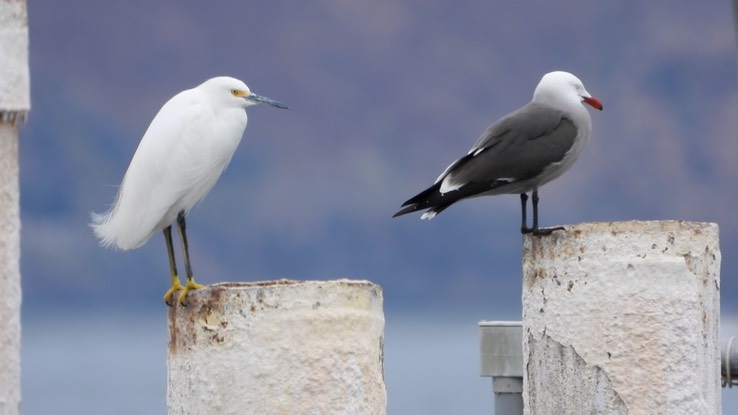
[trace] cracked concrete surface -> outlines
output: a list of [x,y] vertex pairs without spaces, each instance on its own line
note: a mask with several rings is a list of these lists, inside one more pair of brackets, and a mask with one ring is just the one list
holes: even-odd
[[527,414],[567,413],[588,414],[720,414],[719,353],[719,273],[720,257],[717,225],[672,221],[580,224],[546,237],[526,237],[524,243],[523,313],[525,374],[524,399]]

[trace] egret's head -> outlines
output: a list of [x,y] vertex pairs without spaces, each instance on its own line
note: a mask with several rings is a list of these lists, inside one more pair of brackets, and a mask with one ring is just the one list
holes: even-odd
[[208,93],[215,97],[221,102],[231,105],[238,106],[245,108],[252,105],[261,104],[265,104],[279,108],[288,109],[286,105],[262,96],[252,93],[245,83],[235,78],[224,76],[209,79],[199,86],[208,90]]
[[604,109],[600,101],[590,95],[585,88],[581,80],[572,74],[564,71],[554,71],[544,75],[536,88],[534,95],[534,100],[541,102],[553,102],[557,101],[582,102],[586,103],[599,110]]

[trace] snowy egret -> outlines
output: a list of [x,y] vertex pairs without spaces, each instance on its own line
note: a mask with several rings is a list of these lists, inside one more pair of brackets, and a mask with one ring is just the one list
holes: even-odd
[[[582,103],[586,103],[599,110],[603,108],[601,103],[590,95],[577,77],[567,72],[555,71],[544,75],[536,88],[531,101],[521,108],[507,115],[492,125],[485,131],[466,155],[458,159],[447,167],[432,186],[405,202],[402,209],[392,217],[396,217],[422,209],[428,209],[420,218],[430,219],[459,200],[485,195],[520,194],[522,213],[521,232],[545,235],[562,228],[538,228],[538,188],[565,173],[576,160],[589,140],[591,133],[591,120],[588,112]],[[532,228],[528,228],[526,219],[528,192],[532,192],[533,220]]]
[[[92,214],[92,227],[102,246],[127,250],[140,247],[159,231],[163,231],[168,253],[171,276],[171,287],[164,296],[165,302],[170,305],[174,291],[181,291],[178,299],[183,305],[189,290],[204,287],[195,282],[190,262],[186,230],[185,216],[211,189],[229,162],[241,139],[247,123],[246,108],[257,103],[287,109],[286,105],[255,94],[240,80],[223,76],[209,79],[196,87],[179,93],[166,102],[152,121],[141,141],[126,172],[113,205],[105,214]],[[177,272],[171,233],[172,223],[176,220],[185,262],[186,285],[182,286]]]

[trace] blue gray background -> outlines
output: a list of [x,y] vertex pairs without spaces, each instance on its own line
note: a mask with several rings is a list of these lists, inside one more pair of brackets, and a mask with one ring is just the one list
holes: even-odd
[[[29,1],[33,112],[21,131],[22,261],[24,300],[24,413],[101,413],[120,400],[139,405],[119,413],[161,413],[164,407],[166,314],[161,298],[169,283],[164,241],[159,235],[137,251],[119,252],[100,249],[87,225],[90,212],[106,210],[143,132],[161,105],[174,94],[219,74],[242,78],[254,92],[288,103],[290,111],[252,107],[245,138],[221,180],[188,220],[193,265],[199,282],[351,278],[371,280],[384,286],[388,330],[386,348],[390,413],[456,413],[461,404],[471,413],[491,412],[489,380],[476,377],[478,319],[520,319],[521,242],[517,196],[499,196],[460,203],[428,223],[415,216],[390,219],[402,202],[431,183],[446,165],[467,150],[490,123],[527,102],[543,73],[560,69],[575,73],[605,106],[604,112],[592,111],[594,133],[590,145],[569,173],[541,190],[541,220],[545,226],[593,221],[678,219],[717,222],[721,228],[723,317],[738,313],[738,256],[736,132],[736,45],[730,2],[545,2],[322,0],[303,2],[281,0],[161,1],[98,2],[89,0]],[[78,399],[64,388],[84,391],[90,399]],[[730,324],[724,334],[738,334],[738,326]]]

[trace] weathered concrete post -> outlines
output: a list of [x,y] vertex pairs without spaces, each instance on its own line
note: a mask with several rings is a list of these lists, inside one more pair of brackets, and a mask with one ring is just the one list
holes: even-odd
[[580,224],[545,237],[526,236],[524,240],[523,327],[524,386],[523,397],[526,414],[721,414],[719,325],[720,257],[717,224],[673,221],[633,222]]
[[28,58],[28,25],[26,0],[8,0],[0,2],[0,415],[16,415],[20,413],[21,398],[20,385],[20,350],[21,334],[20,321],[21,293],[19,260],[20,256],[20,236],[18,146],[18,126],[25,120],[30,107],[30,98]]
[[168,386],[167,402],[169,414],[225,415],[230,414],[335,414],[384,415],[386,410],[386,395],[383,376],[383,356],[384,320],[381,287],[367,281],[336,280],[332,281],[299,281],[280,280],[271,282],[218,284],[190,292],[187,307],[175,306],[170,309],[169,321]]

